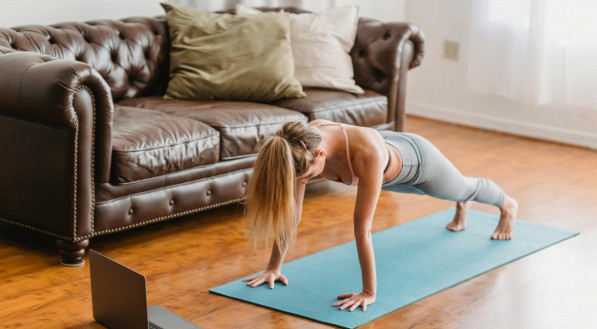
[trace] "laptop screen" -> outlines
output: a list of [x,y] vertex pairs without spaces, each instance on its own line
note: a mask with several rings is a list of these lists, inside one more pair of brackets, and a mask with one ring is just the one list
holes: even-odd
[[144,276],[109,258],[93,250],[89,249],[90,265],[91,290],[92,294],[93,315],[96,321],[111,329],[127,328],[134,329],[148,329],[148,324],[146,290],[146,285]]

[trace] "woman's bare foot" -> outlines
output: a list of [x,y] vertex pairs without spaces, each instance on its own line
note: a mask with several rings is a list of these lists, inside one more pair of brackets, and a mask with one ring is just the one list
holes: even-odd
[[498,225],[495,231],[491,237],[491,239],[500,240],[510,240],[512,237],[515,224],[515,220],[517,215],[518,209],[518,204],[516,200],[507,196],[506,197],[504,203],[500,209],[501,215]]
[[449,223],[446,227],[448,230],[456,232],[464,230],[466,227],[466,215],[467,211],[470,206],[470,201],[463,202],[457,202],[456,211],[455,217],[454,217],[453,221]]

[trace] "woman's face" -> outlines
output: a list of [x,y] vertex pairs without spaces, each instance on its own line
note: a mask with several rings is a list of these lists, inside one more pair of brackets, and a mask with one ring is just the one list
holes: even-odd
[[300,183],[306,184],[308,180],[317,176],[321,174],[324,170],[325,164],[326,153],[324,149],[317,149],[315,152],[315,159],[311,165],[301,176],[297,177],[297,181],[302,182]]

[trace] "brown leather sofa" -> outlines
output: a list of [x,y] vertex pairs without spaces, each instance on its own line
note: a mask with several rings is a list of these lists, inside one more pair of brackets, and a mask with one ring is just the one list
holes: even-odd
[[[404,105],[407,70],[419,65],[423,56],[423,35],[417,26],[404,23],[388,23],[364,18],[360,20],[355,45],[351,52],[356,82],[367,91],[361,96],[338,91],[306,88],[307,98],[282,100],[271,104],[219,101],[182,101],[161,99],[168,82],[169,39],[166,21],[163,16],[65,23],[48,26],[33,25],[0,29],[0,220],[56,237],[64,265],[80,264],[90,238],[194,213],[242,200],[256,155],[258,141],[274,133],[285,121],[293,119],[310,120],[320,118],[351,124],[386,129],[402,130],[404,122]],[[296,8],[283,8],[291,12],[304,12]],[[281,8],[260,8],[266,10],[277,10]]]

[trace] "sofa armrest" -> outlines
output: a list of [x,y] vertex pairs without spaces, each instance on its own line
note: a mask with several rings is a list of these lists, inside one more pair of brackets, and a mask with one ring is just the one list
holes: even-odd
[[417,25],[406,23],[385,23],[381,21],[365,18],[361,18],[359,22],[355,44],[350,54],[352,58],[356,83],[362,87],[388,96],[388,122],[395,122],[395,128],[398,132],[403,130],[404,120],[404,104],[406,89],[406,75],[408,70],[420,65],[424,55],[424,35]]
[[109,87],[100,75],[87,64],[75,61],[56,59],[52,57],[36,53],[13,51],[0,56],[0,91],[0,109],[3,113],[50,124],[73,128],[77,126],[77,117],[92,115],[93,108],[74,108],[74,97],[79,87],[84,86],[88,88],[93,92],[97,108],[96,124],[111,124],[113,108]]
[[37,53],[0,51],[0,78],[0,147],[4,156],[0,160],[0,185],[11,187],[0,193],[0,218],[8,222],[28,227],[65,240],[75,241],[84,239],[93,232],[94,183],[108,181],[111,150],[111,133],[113,106],[109,87],[100,75],[87,64],[75,61],[61,60]]

